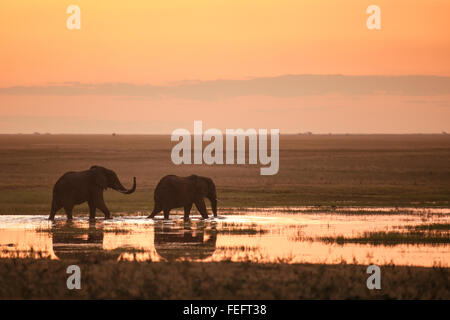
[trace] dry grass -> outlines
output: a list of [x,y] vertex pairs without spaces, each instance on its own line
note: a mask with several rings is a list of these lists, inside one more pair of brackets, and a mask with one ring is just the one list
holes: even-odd
[[350,237],[339,236],[333,237],[320,237],[318,240],[330,243],[336,243],[342,245],[348,243],[352,243],[378,245],[391,246],[401,244],[406,244],[421,245],[425,244],[432,245],[448,245],[450,242],[450,224],[446,223],[429,223],[425,224],[408,226],[399,226],[394,228],[401,230],[399,231],[388,231],[366,232],[356,236]]
[[425,244],[434,245],[448,245],[450,242],[450,238],[448,234],[433,233],[413,231],[403,232],[391,231],[385,232],[381,231],[379,232],[365,232],[360,235],[352,237],[339,236],[333,237],[320,237],[318,240],[328,243],[335,243],[342,245],[349,243],[366,244],[388,246],[392,246],[402,244],[408,244],[421,245]]
[[430,231],[441,232],[445,232],[449,233],[450,231],[450,224],[448,223],[432,223],[428,224],[423,224],[411,226],[406,227],[411,230],[421,231],[425,231],[432,232]]
[[0,299],[162,299],[450,299],[449,269],[440,268],[430,268],[387,266],[381,268],[382,274],[382,290],[368,290],[366,286],[366,266],[346,265],[301,265],[236,263],[189,263],[185,262],[171,263],[104,262],[88,263],[78,262],[82,273],[81,290],[68,290],[66,286],[66,267],[72,263],[46,260],[9,259],[0,261]]

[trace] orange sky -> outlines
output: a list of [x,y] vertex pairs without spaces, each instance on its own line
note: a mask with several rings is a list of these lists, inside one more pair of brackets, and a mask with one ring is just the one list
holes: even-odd
[[[353,0],[213,0],[182,0],[160,1],[136,0],[121,1],[91,0],[42,0],[38,1],[1,1],[0,6],[0,87],[25,86],[45,86],[64,82],[152,84],[159,85],[188,80],[247,79],[293,74],[400,75],[412,74],[450,76],[450,2],[446,0],[377,0],[373,1]],[[0,132],[7,132],[45,130],[49,117],[81,119],[79,124],[74,124],[73,132],[110,132],[118,122],[130,117],[125,106],[123,97],[87,96],[85,104],[78,104],[81,98],[58,96],[26,96],[0,94],[0,123],[4,125]],[[275,119],[282,132],[306,129],[313,131],[359,131],[367,127],[364,118],[353,118],[364,108],[374,104],[370,96],[360,100],[364,106],[347,97],[343,102],[349,113],[314,109],[314,116],[302,110],[314,104],[331,108],[332,104],[322,97],[309,97],[316,102],[307,104],[304,97],[289,100],[285,98],[269,99],[271,112],[261,112],[256,116],[248,115],[242,122],[242,127],[265,122],[271,128],[270,122],[280,105],[295,109],[292,114],[281,115]],[[183,112],[185,106],[204,109],[193,115],[213,119],[214,103],[237,110],[265,102],[264,98],[246,96],[237,107],[225,99],[210,104],[170,98],[158,99],[135,99],[129,107],[137,105],[140,111],[131,122],[149,118],[149,127],[156,125],[151,119],[158,118],[159,129],[144,132],[171,132],[178,122],[172,120],[173,109],[178,109],[182,122],[192,124],[191,114]],[[387,96],[384,100],[393,105],[395,101],[419,101],[415,107],[422,113],[431,112],[425,124],[419,117],[409,131],[437,132],[450,129],[445,119],[449,119],[449,95],[444,93],[431,98],[438,101],[439,106],[424,104],[428,97],[406,98]],[[366,7],[372,3],[381,7],[382,31],[371,31],[366,28]],[[66,7],[75,3],[81,7],[81,30],[67,30],[66,25]],[[106,111],[111,122],[91,128],[82,124],[83,119],[96,120],[92,114],[102,117]],[[393,132],[398,126],[381,124],[370,126],[374,132]],[[342,119],[340,126],[324,126],[320,116]],[[293,115],[310,119],[307,126],[291,124]],[[227,127],[233,124],[211,120],[210,126]],[[134,132],[132,127],[122,123],[123,132]],[[48,126],[48,131],[58,132],[64,128]],[[406,107],[400,114],[411,117]],[[401,117],[397,115],[393,118],[400,121]]]

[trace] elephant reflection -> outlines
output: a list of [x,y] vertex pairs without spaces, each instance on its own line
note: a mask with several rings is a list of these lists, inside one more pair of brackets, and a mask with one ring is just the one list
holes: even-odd
[[103,247],[104,232],[101,228],[97,228],[94,221],[89,223],[89,228],[83,228],[76,224],[69,221],[62,224],[56,224],[51,228],[53,252],[60,260],[69,259],[75,259],[98,258],[105,260],[117,260],[120,254],[104,250]]
[[214,225],[210,228],[206,228],[205,225],[189,226],[178,226],[159,224],[155,224],[154,231],[154,243],[156,251],[161,258],[170,261],[182,258],[186,258],[192,260],[203,260],[211,256],[214,252],[216,248],[217,232]]

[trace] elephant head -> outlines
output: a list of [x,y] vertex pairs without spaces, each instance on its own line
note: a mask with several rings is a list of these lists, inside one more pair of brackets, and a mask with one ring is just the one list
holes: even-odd
[[136,188],[136,177],[133,178],[133,185],[131,189],[127,189],[122,185],[115,172],[106,168],[98,166],[92,166],[90,169],[92,172],[95,184],[101,187],[105,190],[109,188],[113,189],[124,194],[130,194],[134,192]]
[[211,203],[211,206],[214,217],[217,217],[217,201],[216,188],[214,183],[211,178],[196,176],[194,175],[195,184],[197,189],[197,192],[203,196],[209,199]]

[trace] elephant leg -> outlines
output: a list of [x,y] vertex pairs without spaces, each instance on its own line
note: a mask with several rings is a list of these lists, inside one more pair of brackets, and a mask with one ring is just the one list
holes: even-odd
[[[95,208],[96,208],[103,212],[105,216],[105,219],[112,219],[110,212],[105,203],[103,197],[103,193],[99,193],[99,194],[94,195],[91,200]],[[95,217],[95,212],[94,215]]]
[[72,220],[73,218],[72,214],[73,208],[73,204],[72,206],[68,205],[69,206],[64,206],[64,209],[66,213],[67,217],[68,220]]
[[164,209],[164,219],[166,220],[170,219],[169,218],[170,209]]
[[55,215],[62,207],[63,206],[57,205],[55,201],[52,201],[52,205],[50,214],[48,220],[54,220]]
[[103,201],[97,205],[97,208],[102,211],[105,215],[105,219],[112,219],[109,209],[108,209]]
[[189,221],[189,217],[192,206],[192,203],[184,207],[184,220],[185,222]]
[[155,203],[155,206],[152,212],[147,218],[154,218],[157,213],[158,215],[159,211],[160,213],[162,209],[161,209],[160,205],[159,205]]
[[206,205],[204,201],[204,199],[199,199],[195,201],[195,204],[198,210],[204,219],[207,219],[208,217],[207,211],[206,209]]
[[89,207],[89,220],[91,221],[95,221],[96,206],[91,202],[88,203]]

